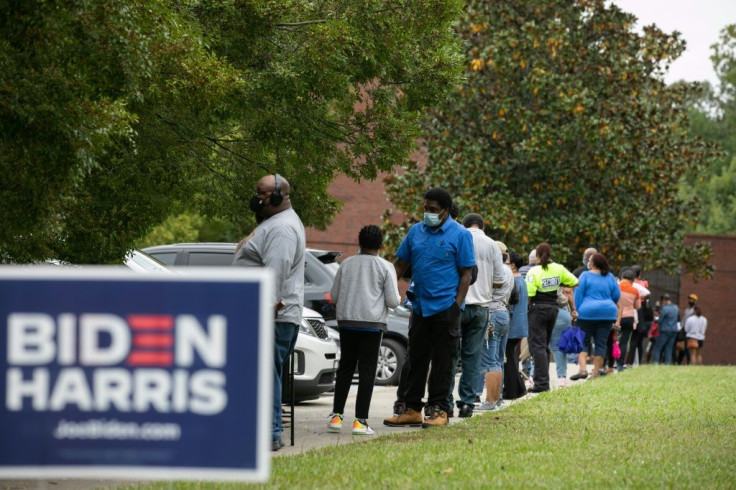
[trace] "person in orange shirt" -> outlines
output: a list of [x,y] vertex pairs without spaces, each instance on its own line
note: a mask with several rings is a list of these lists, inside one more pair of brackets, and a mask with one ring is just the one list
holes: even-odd
[[634,287],[633,282],[636,273],[631,269],[624,269],[621,273],[621,279],[619,286],[621,293],[620,299],[618,303],[618,313],[616,323],[621,329],[620,347],[621,352],[617,362],[617,370],[621,371],[629,367],[624,364],[627,354],[629,341],[633,332],[636,327],[636,312],[641,306],[640,296],[638,290]]

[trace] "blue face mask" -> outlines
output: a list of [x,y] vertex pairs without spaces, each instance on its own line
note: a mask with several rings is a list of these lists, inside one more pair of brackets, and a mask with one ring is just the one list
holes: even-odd
[[424,222],[427,226],[432,227],[436,227],[440,225],[441,223],[440,214],[438,213],[431,213],[425,212],[424,215]]

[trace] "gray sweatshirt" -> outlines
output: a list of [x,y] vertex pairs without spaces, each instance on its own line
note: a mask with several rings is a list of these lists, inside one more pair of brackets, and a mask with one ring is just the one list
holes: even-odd
[[280,310],[275,321],[300,325],[302,318],[302,310],[304,291],[304,276],[306,240],[303,224],[293,209],[289,208],[272,216],[260,224],[249,237],[247,242],[235,253],[233,265],[249,267],[268,267],[274,272],[275,295],[271,303],[275,305],[280,301],[286,305]]
[[392,264],[378,256],[367,254],[361,254],[345,259],[341,264],[335,277],[331,293],[332,300],[336,305],[336,314],[339,327],[381,329],[384,333],[387,329],[388,309],[398,306],[400,301],[395,270]]

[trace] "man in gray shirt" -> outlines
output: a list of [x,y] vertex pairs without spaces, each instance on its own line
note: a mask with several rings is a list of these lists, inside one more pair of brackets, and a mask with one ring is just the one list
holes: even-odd
[[457,405],[459,410],[459,417],[463,418],[472,416],[476,394],[476,388],[480,381],[480,365],[483,336],[486,330],[489,318],[489,306],[492,300],[492,291],[503,286],[505,279],[502,253],[497,243],[485,234],[483,217],[475,213],[469,213],[463,219],[462,224],[472,235],[478,272],[476,282],[470,286],[466,298],[466,304],[461,317],[461,343],[452,364],[453,374],[449,398],[450,406],[452,407],[455,376],[458,360],[462,359],[462,372],[459,380]]
[[248,267],[268,267],[274,272],[274,296],[272,300],[275,315],[273,397],[272,449],[276,451],[283,447],[281,436],[283,429],[281,416],[282,412],[282,377],[284,361],[293,353],[302,317],[302,310],[304,291],[304,270],[306,242],[303,224],[292,208],[289,196],[290,188],[288,181],[277,174],[262,177],[258,182],[250,203],[250,209],[263,220],[249,236],[241,242],[236,250],[233,265]]

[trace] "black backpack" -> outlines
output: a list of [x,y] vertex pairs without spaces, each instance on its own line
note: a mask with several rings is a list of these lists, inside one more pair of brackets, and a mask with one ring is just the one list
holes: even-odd
[[514,286],[513,288],[508,302],[509,306],[518,304],[520,297],[520,293],[516,283],[516,281],[514,281]]
[[654,316],[653,309],[651,305],[650,297],[646,297],[641,303],[641,308],[639,309],[640,317],[646,322],[651,322],[654,320]]

